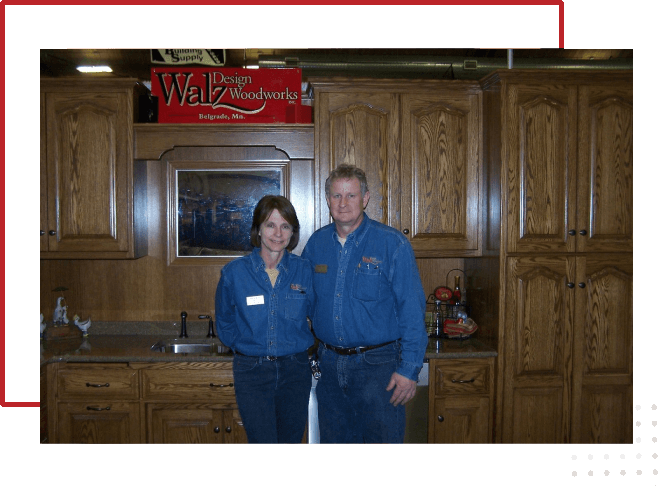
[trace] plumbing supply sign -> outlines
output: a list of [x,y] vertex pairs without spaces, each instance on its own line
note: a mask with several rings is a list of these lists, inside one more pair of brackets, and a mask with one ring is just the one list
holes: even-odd
[[188,68],[184,67],[172,67],[170,68],[152,68],[152,95],[158,97],[158,122],[163,123],[296,123],[307,122],[299,119],[301,114],[301,69]]

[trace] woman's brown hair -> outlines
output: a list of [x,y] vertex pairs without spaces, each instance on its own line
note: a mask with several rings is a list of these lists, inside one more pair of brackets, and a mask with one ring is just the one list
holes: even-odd
[[262,198],[255,207],[250,235],[250,240],[253,247],[261,247],[261,239],[259,232],[261,224],[267,220],[273,211],[277,209],[281,216],[292,226],[293,230],[292,236],[286,249],[291,251],[297,246],[300,236],[300,225],[294,207],[286,197],[278,195],[267,195]]

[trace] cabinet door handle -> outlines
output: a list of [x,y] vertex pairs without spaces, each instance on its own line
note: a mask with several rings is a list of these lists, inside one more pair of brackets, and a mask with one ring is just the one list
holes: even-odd
[[92,411],[109,411],[111,410],[111,406],[108,406],[104,408],[100,407],[96,407],[86,406],[87,410]]
[[586,284],[583,282],[581,282],[578,284],[579,288],[585,288]]
[[229,426],[228,425],[225,429],[226,434],[227,433],[231,433],[232,431],[231,427]]
[[218,384],[210,383],[209,387],[217,387],[221,388],[226,387],[232,387],[234,386],[233,383],[225,384]]
[[403,232],[405,235],[408,235],[410,231],[408,230],[410,229],[404,229]]
[[220,432],[220,428],[218,427],[216,427],[212,430],[214,430],[214,433],[218,433]]
[[48,234],[52,236],[56,235],[56,231],[54,230],[49,230]]
[[568,284],[567,282],[567,287],[571,289],[572,289],[576,286],[575,285],[573,282],[569,282]]
[[44,230],[40,230],[40,236],[41,236],[45,235],[45,231]]
[[571,231],[570,229],[568,233],[570,236],[574,236],[576,235],[576,231],[573,229]]
[[451,382],[454,383],[464,384],[468,383],[472,383],[475,381],[474,377],[473,379],[467,380],[460,380],[452,379]]
[[580,230],[579,234],[583,236],[587,235],[587,231],[585,230]]
[[110,387],[109,383],[101,384],[96,384],[86,383],[86,387]]
[[444,421],[444,417],[441,415],[440,414],[437,418],[439,422],[443,422]]

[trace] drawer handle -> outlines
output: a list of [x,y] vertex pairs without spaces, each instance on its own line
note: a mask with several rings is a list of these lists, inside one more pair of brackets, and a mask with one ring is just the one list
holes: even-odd
[[111,406],[108,406],[104,408],[98,407],[93,407],[87,406],[87,410],[92,411],[109,411],[111,410]]
[[437,418],[437,419],[439,422],[443,422],[444,421],[444,417],[441,415],[440,414]]
[[209,387],[217,387],[221,388],[226,387],[232,387],[234,386],[233,383],[225,384],[218,384],[210,383]]
[[472,383],[475,381],[474,377],[473,379],[467,380],[459,380],[451,379],[452,383],[456,383],[463,384]]
[[86,383],[86,387],[110,387],[109,383],[101,384],[96,384]]

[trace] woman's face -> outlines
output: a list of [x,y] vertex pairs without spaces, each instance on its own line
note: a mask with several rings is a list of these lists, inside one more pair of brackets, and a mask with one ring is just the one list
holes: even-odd
[[277,209],[274,209],[267,219],[260,225],[259,234],[261,241],[262,250],[266,250],[273,253],[279,253],[285,250],[289,243],[293,234],[293,226],[283,218]]

